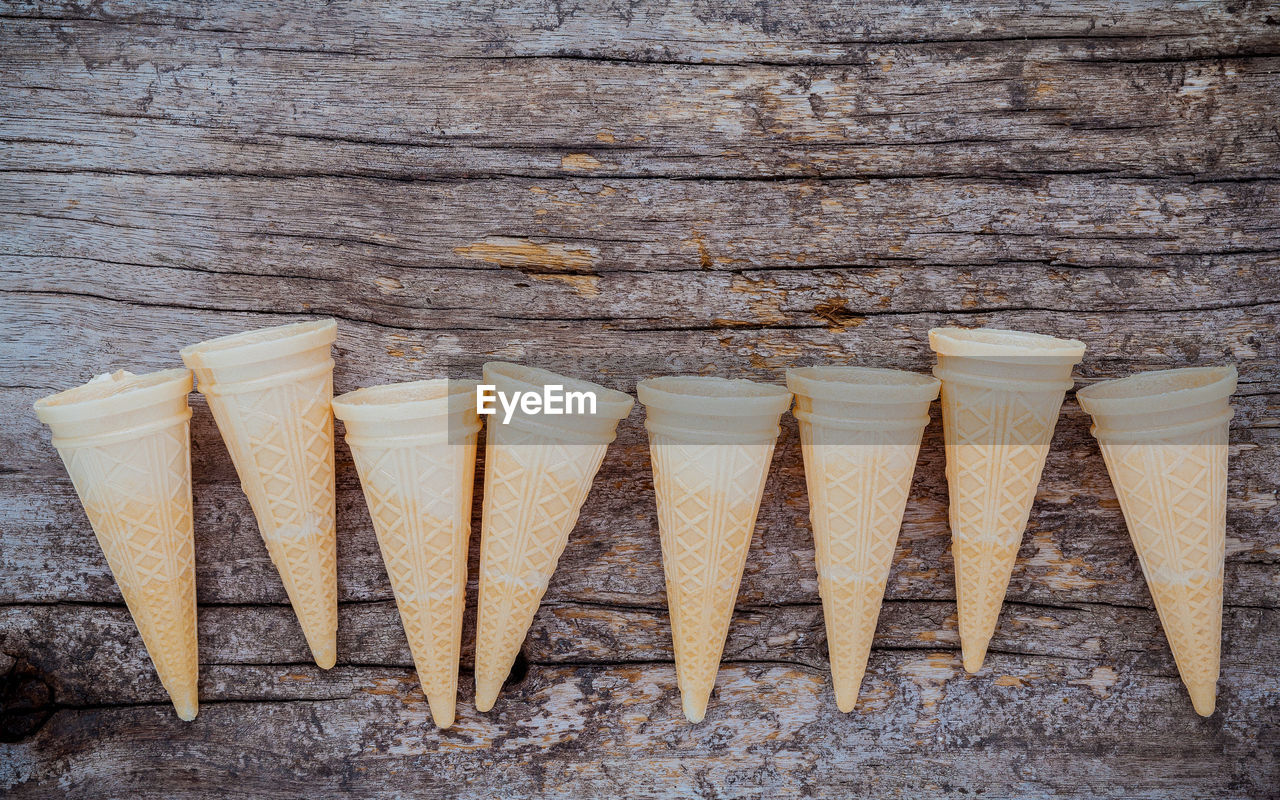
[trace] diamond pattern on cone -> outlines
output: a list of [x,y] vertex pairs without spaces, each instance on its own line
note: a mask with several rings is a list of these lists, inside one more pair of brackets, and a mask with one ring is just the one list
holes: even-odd
[[476,657],[477,709],[489,711],[516,658],[604,456],[607,444],[570,444],[490,422],[488,433],[482,526]]
[[59,447],[60,453],[160,679],[182,720],[193,720],[197,712],[198,657],[189,440],[189,422],[185,419],[141,437],[108,444]]
[[979,670],[996,625],[1039,482],[1065,392],[1015,392],[944,381],[941,393],[950,506],[949,511],[964,668],[971,673]]
[[336,661],[337,604],[335,506],[332,410],[332,368],[256,391],[232,393],[205,393],[257,520],[265,545],[278,571],[317,665],[328,670]]
[[860,432],[855,443],[849,430],[835,431],[835,443],[825,443],[827,430],[803,421],[800,427],[820,590],[824,613],[834,687],[838,708],[845,713],[854,708],[868,659],[918,455],[919,443],[903,444],[901,431]]
[[774,448],[773,444],[683,444],[651,432],[650,438],[660,535],[678,680],[685,716],[694,723],[702,720],[716,678]]
[[1227,468],[1227,424],[1204,431],[1197,441],[1181,444],[1121,443],[1099,442],[1151,594],[1183,681],[1191,695],[1197,712],[1206,717],[1213,712],[1220,667],[1225,543],[1225,511]]
[[454,720],[466,583],[476,439],[475,433],[456,444],[441,440],[378,446],[375,439],[350,445],[420,682],[437,726],[448,728]]

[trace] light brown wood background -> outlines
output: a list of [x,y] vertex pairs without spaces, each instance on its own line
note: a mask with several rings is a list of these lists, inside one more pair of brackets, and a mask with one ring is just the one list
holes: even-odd
[[[467,797],[1280,797],[1280,395],[1280,8],[1254,0],[1168,4],[1149,0],[962,3],[684,2],[88,2],[0,3],[0,729],[0,793],[16,798]],[[429,722],[348,453],[339,443],[340,664],[327,674],[314,668],[206,407],[193,396],[202,708],[194,724],[173,715],[55,452],[29,410],[33,400],[109,369],[177,366],[178,347],[216,335],[320,315],[339,318],[337,389],[426,376],[476,377],[484,360],[514,360],[596,377],[625,391],[650,373],[700,371],[778,381],[791,364],[856,363],[929,369],[926,329],[941,324],[1013,326],[1085,339],[1084,383],[1150,368],[1237,362],[1241,376],[1232,441],[1223,669],[1218,713],[1197,718],[1180,683],[1084,414],[1068,397],[986,669],[971,677],[960,668],[939,427],[929,426],[859,707],[840,715],[830,690],[795,422],[784,426],[711,709],[701,726],[683,721],[675,686],[648,459],[639,410],[622,425],[504,695],[489,715],[473,711],[468,643],[457,727],[440,733]]]

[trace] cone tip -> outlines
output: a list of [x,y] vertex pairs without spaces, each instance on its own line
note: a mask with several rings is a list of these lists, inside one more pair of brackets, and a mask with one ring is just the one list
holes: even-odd
[[196,718],[198,711],[198,701],[193,698],[188,700],[181,700],[175,698],[173,702],[178,716],[181,720],[189,722]]
[[852,690],[842,690],[838,686],[836,690],[836,708],[840,709],[840,712],[846,714],[850,712],[858,705],[858,687],[855,686]]
[[477,709],[482,712],[486,712],[492,709],[501,690],[506,677],[481,676],[477,675],[476,682],[475,704]]
[[313,657],[318,667],[325,670],[328,670],[334,667],[336,663],[336,646],[329,646],[318,651],[313,649]]
[[1216,705],[1216,685],[1211,684],[1195,687],[1188,687],[1194,709],[1201,717],[1209,717],[1214,713]]
[[961,646],[964,670],[972,675],[978,673],[982,668],[987,650],[989,639],[985,639],[979,643],[970,639],[965,639],[962,634]]
[[455,697],[447,695],[428,695],[427,699],[433,721],[439,729],[449,729],[455,721]]
[[705,715],[707,702],[705,698],[700,701],[691,696],[688,692],[682,695],[682,706],[683,712],[687,719],[691,723],[699,723],[704,719]]

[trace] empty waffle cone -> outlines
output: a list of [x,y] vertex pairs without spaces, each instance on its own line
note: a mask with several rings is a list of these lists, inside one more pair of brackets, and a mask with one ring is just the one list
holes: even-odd
[[1008,330],[941,328],[929,331],[930,346],[939,354],[934,374],[942,381],[941,396],[950,505],[949,511],[964,669],[972,673],[980,669],[996,624],[1026,526],[1066,389],[1072,386],[1071,368],[1082,359],[1085,345],[1079,341]]
[[466,583],[475,456],[479,423],[475,408],[475,381],[451,381],[442,379],[368,387],[333,399],[334,415],[345,422],[346,440],[351,449],[421,685],[437,726],[447,728],[454,722]]
[[1097,438],[1159,616],[1183,680],[1198,715],[1213,714],[1220,666],[1224,562],[1228,434],[1232,413],[1228,398],[1235,391],[1237,374],[1234,366],[1155,371],[1093,385],[1077,392],[1078,403],[1094,417],[1093,434]]
[[787,383],[797,399],[794,414],[798,418],[815,544],[816,561],[837,707],[844,713],[853,710],[866,667],[916,463],[922,434],[929,421],[929,406],[940,392],[937,378],[897,370],[850,367],[812,367],[787,371]]
[[335,508],[333,452],[331,346],[336,336],[336,321],[320,320],[251,331],[207,341],[181,350],[182,359],[195,373],[198,390],[205,396],[255,515],[262,538],[277,569],[317,665],[327,670],[335,664],[337,617]]
[[124,371],[99,376],[83,386],[42,399],[34,405],[38,418],[52,429],[54,444],[66,467],[153,664],[181,719],[194,720],[198,709],[198,659],[189,435],[191,374],[187,369],[174,369],[137,376]]
[[506,423],[500,405],[487,424],[475,673],[477,709],[484,711],[491,709],[513,665],[608,447],[615,437],[617,422],[629,414],[634,401],[628,395],[585,381],[568,378],[544,370],[493,361],[483,366],[484,383],[511,398],[515,392],[542,393],[545,386],[561,386],[564,392],[594,393],[596,413],[532,414],[517,409]]
[[702,721],[714,685],[776,441],[780,414],[790,405],[791,394],[782,387],[742,380],[690,376],[657,378],[639,382],[637,392],[646,410],[662,552],[678,680],[685,716],[692,722]]

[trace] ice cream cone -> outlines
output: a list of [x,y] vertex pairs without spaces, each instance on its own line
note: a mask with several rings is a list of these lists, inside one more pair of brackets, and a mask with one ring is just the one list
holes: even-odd
[[475,381],[430,380],[364,388],[333,399],[334,415],[345,422],[346,440],[352,452],[419,678],[436,724],[445,729],[454,722],[467,568],[475,455],[479,424],[475,408]]
[[1232,409],[1228,401],[1236,386],[1237,373],[1234,366],[1155,371],[1093,385],[1076,392],[1080,405],[1094,417],[1093,434],[1097,438],[1158,613],[1180,673],[1199,715],[1213,714],[1220,663],[1223,592],[1228,435]]
[[690,376],[657,378],[641,381],[636,389],[646,410],[663,560],[677,672],[684,714],[692,722],[702,721],[715,681],[779,428],[779,416],[790,404],[791,394],[781,387],[742,380]]
[[868,659],[919,450],[921,436],[929,420],[929,406],[939,393],[939,381],[934,377],[896,370],[850,367],[812,367],[787,371],[787,385],[795,395],[815,545],[816,559],[837,708],[846,713],[854,708]]
[[1072,386],[1071,368],[1083,358],[1084,343],[1030,333],[989,329],[940,328],[930,331],[929,340],[939,359],[933,373],[942,381],[941,396],[950,503],[949,511],[964,669],[972,673],[980,669],[996,625],[1066,390]]
[[332,416],[332,367],[330,347],[337,333],[334,320],[320,320],[246,332],[204,342],[181,350],[182,359],[195,373],[198,391],[205,395],[254,512],[263,540],[277,569],[317,665],[327,670],[335,664],[337,616],[335,510]]
[[34,405],[38,418],[52,429],[54,444],[66,467],[153,664],[181,719],[194,720],[198,709],[198,659],[189,435],[191,374],[187,369],[174,369],[137,376],[124,371],[99,376],[83,386],[42,399]]
[[561,386],[565,392],[592,392],[596,398],[595,413],[533,414],[517,409],[506,423],[501,406],[487,424],[475,675],[477,709],[491,710],[516,658],[610,442],[614,440],[617,422],[628,415],[634,402],[630,396],[589,382],[563,377],[544,370],[494,361],[483,366],[484,382],[509,397],[515,392],[541,393],[546,386]]

